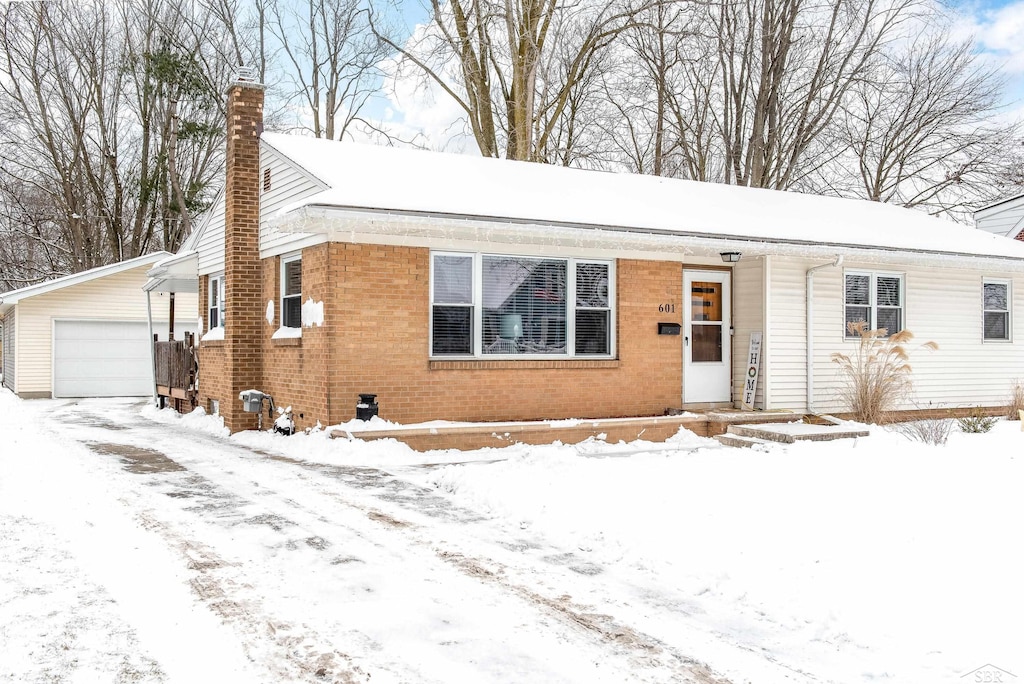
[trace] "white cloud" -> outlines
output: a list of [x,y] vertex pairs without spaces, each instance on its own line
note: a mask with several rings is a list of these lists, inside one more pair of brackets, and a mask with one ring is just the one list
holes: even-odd
[[992,66],[1001,71],[1007,79],[1007,84],[1004,99],[1008,109],[1020,111],[1024,105],[1024,0],[1014,0],[999,7],[977,2],[961,4],[958,8],[950,31],[955,39],[966,39],[972,37],[977,41],[978,48]]

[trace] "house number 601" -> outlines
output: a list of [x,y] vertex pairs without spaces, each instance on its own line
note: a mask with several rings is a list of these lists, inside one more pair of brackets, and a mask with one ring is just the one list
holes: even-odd
[[676,304],[660,304],[657,310],[661,313],[675,313],[676,309]]

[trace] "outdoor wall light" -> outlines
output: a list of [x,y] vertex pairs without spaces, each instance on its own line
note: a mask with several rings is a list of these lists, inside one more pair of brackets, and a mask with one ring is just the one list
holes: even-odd
[[733,251],[725,251],[720,253],[723,262],[730,263],[734,263],[739,261],[741,257],[741,252]]

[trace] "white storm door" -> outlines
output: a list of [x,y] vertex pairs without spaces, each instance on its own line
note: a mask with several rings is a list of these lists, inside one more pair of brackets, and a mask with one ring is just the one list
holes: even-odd
[[684,337],[683,352],[684,356],[683,391],[684,403],[730,402],[731,398],[731,352],[730,285],[731,273],[727,271],[695,271],[685,270],[684,275]]

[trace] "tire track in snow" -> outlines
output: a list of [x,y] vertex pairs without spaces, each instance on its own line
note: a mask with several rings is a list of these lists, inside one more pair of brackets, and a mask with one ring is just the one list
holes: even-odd
[[[553,617],[588,640],[593,640],[626,655],[636,667],[644,670],[663,668],[674,671],[677,676],[673,681],[687,681],[702,684],[725,684],[726,680],[717,677],[704,665],[654,637],[622,624],[611,616],[593,611],[563,595],[552,598],[523,583],[510,581],[505,567],[499,561],[463,555],[455,546],[431,538],[430,529],[344,495],[336,488],[339,483],[366,493],[389,506],[446,522],[467,525],[487,520],[475,512],[458,508],[431,490],[403,481],[391,474],[376,469],[321,465],[298,460],[263,450],[249,449],[213,436],[194,434],[189,440],[214,446],[221,451],[232,451],[251,459],[253,454],[284,467],[292,467],[294,475],[340,505],[360,511],[365,517],[385,530],[403,536],[406,542],[429,550],[440,560],[469,578],[496,588]],[[248,633],[270,637],[292,659],[296,637],[281,638],[273,620],[262,617],[260,607],[250,601],[243,604],[231,598],[239,590],[223,579],[225,565],[209,548],[202,548],[174,533],[162,524],[150,519],[148,524],[175,546],[198,575],[192,587],[208,606],[226,620],[236,622]],[[311,503],[300,503],[264,488],[260,504],[269,504],[268,498],[313,518],[327,522]],[[291,663],[306,676],[323,676],[320,661],[314,658]],[[573,554],[563,550],[537,547],[547,553],[548,564],[567,565]],[[132,421],[133,425],[149,431],[171,431],[169,427],[140,418]],[[347,655],[334,651],[333,659],[351,665]],[[226,505],[227,518],[234,519],[234,506]],[[90,424],[94,427],[111,429],[108,424]],[[266,523],[278,532],[282,526]],[[571,567],[578,574],[591,574]],[[252,517],[245,522],[262,522]]]

